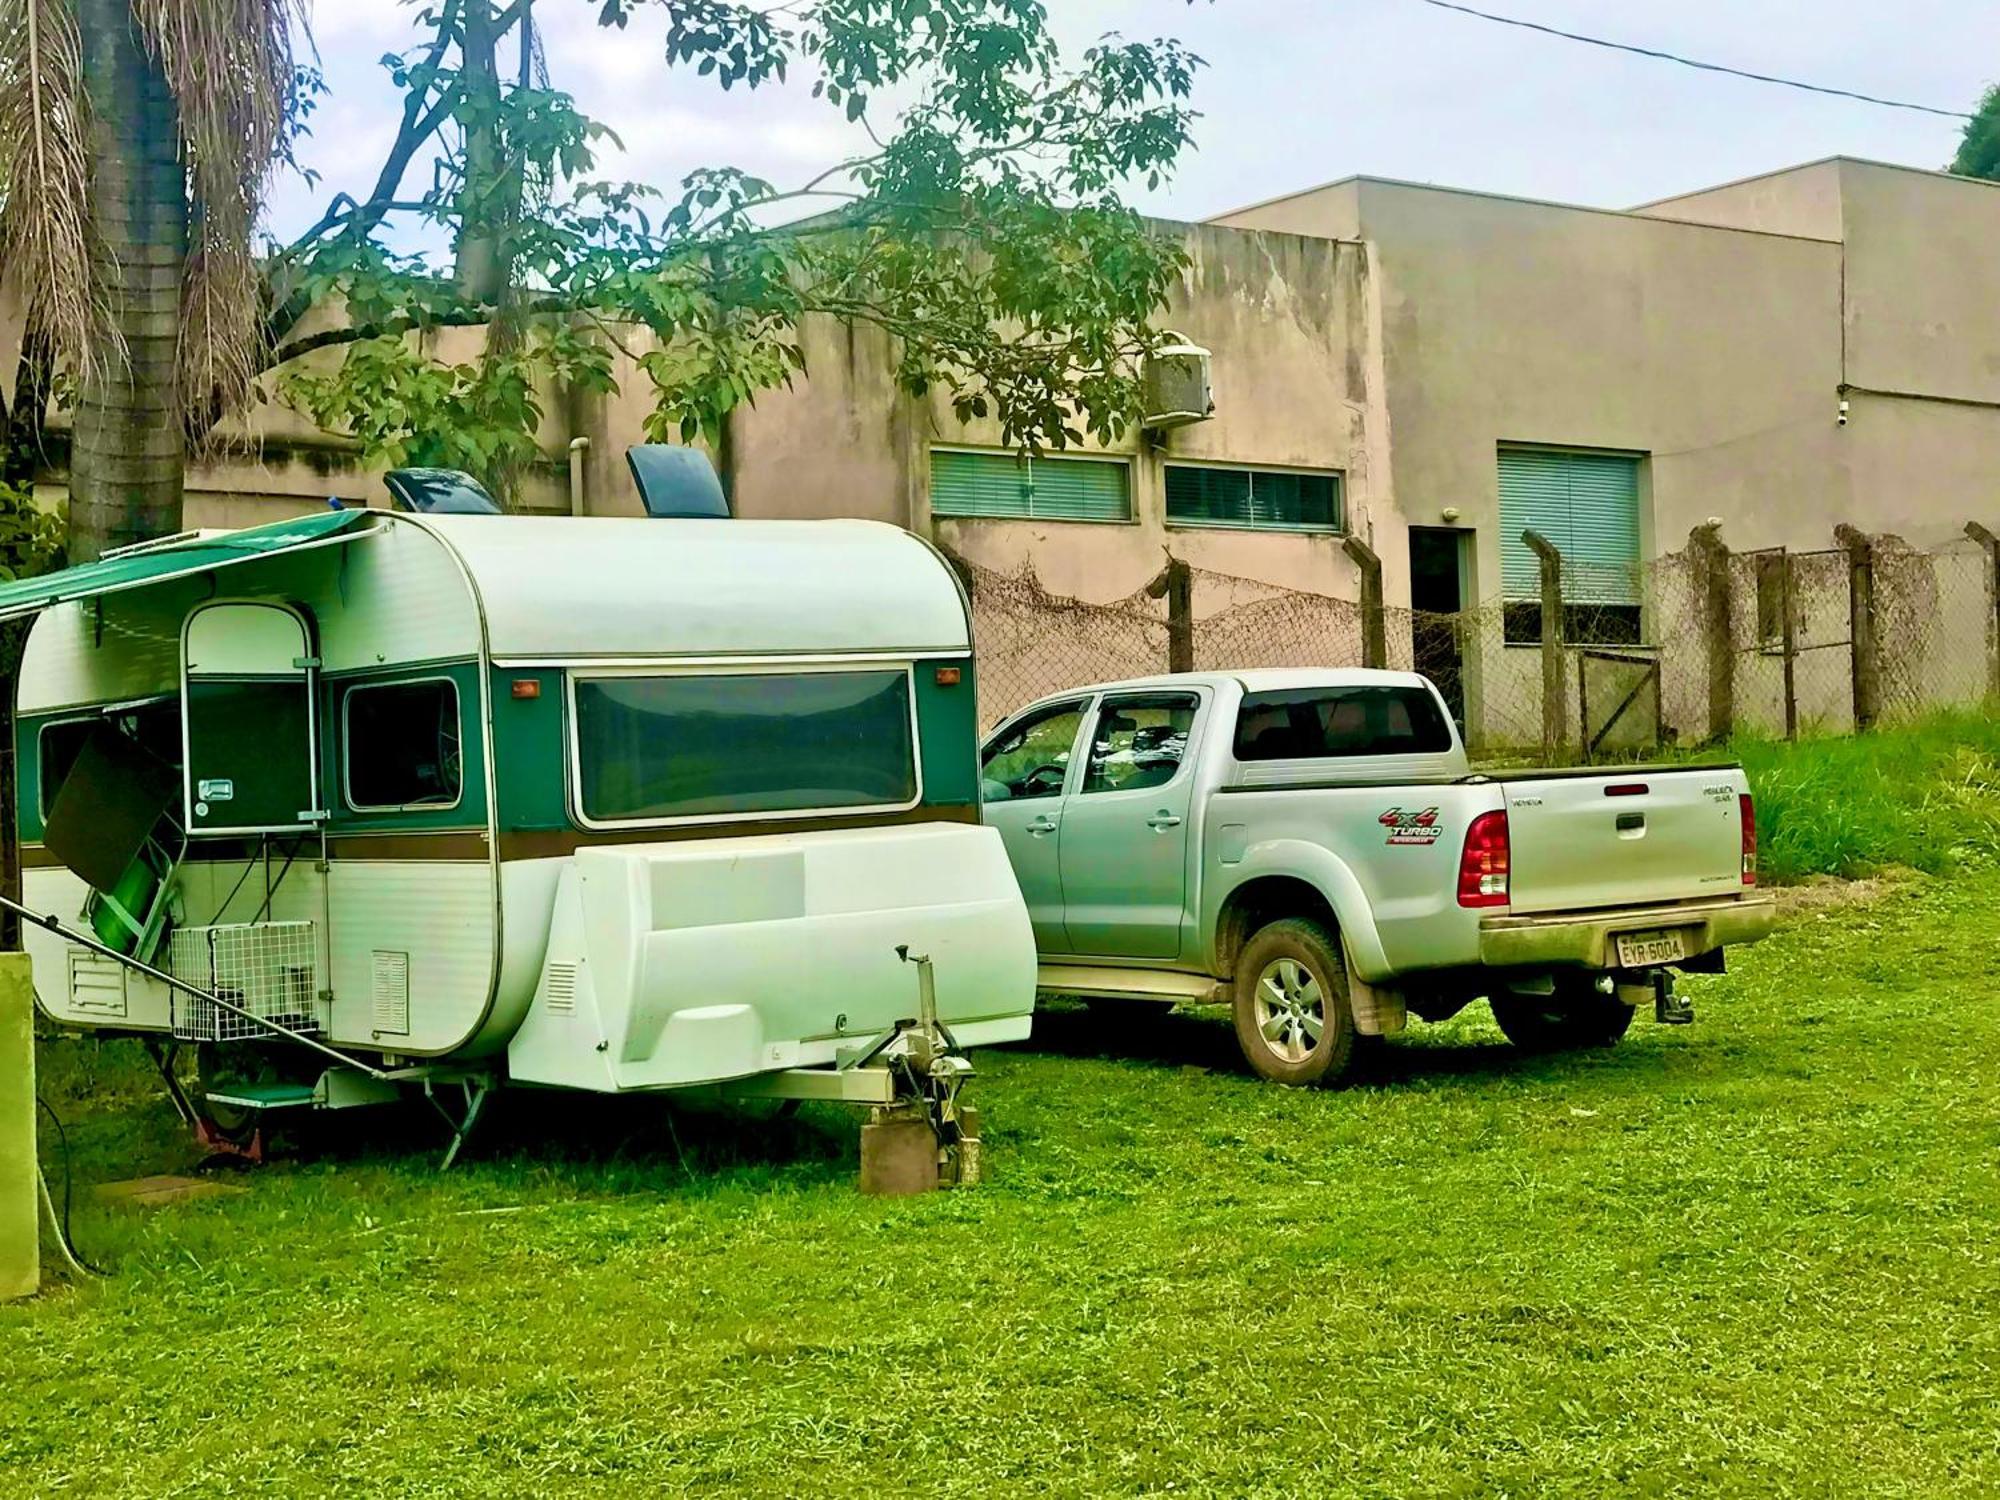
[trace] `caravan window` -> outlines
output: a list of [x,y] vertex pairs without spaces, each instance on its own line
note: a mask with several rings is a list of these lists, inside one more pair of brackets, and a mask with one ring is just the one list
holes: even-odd
[[593,677],[574,682],[574,723],[581,812],[586,822],[649,821],[910,806],[918,797],[909,672],[890,669]]
[[47,724],[39,732],[39,812],[45,820],[62,784],[73,768],[87,738],[98,725],[108,721],[168,766],[177,766],[181,758],[179,705],[176,699],[161,699]]
[[342,699],[346,800],[357,811],[373,811],[452,807],[460,800],[462,773],[459,705],[456,685],[447,678],[360,685],[347,687]]

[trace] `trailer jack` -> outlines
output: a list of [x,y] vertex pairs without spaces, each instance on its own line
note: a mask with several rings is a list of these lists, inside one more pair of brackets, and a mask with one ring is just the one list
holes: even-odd
[[445,1086],[456,1083],[462,1099],[456,1116],[440,1095],[439,1081],[427,1076],[421,1081],[424,1096],[452,1131],[452,1139],[440,1164],[441,1172],[451,1167],[482,1117],[488,1102],[495,1090],[492,1076],[480,1073],[442,1081]]

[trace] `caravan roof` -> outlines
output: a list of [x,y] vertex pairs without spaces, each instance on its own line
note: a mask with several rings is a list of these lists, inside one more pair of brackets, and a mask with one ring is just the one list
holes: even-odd
[[971,648],[966,606],[953,573],[927,544],[897,527],[866,521],[737,521],[616,518],[429,516],[413,522],[441,537],[460,559],[477,587],[492,657],[505,660],[864,652],[951,653]]
[[386,530],[407,526],[438,538],[457,560],[480,606],[492,658],[513,661],[862,653],[953,654],[971,649],[965,600],[950,569],[927,544],[897,527],[866,521],[738,521],[459,515],[411,515],[346,509],[220,535],[169,541],[0,588],[0,619],[338,542],[368,548]]

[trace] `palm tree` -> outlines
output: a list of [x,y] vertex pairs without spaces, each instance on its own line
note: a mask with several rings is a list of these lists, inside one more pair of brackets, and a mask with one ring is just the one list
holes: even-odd
[[207,432],[215,411],[243,400],[258,362],[259,306],[253,236],[266,182],[283,149],[293,98],[291,0],[0,0],[0,263],[18,280],[29,328],[75,376],[69,551],[71,561],[179,529],[187,432]]

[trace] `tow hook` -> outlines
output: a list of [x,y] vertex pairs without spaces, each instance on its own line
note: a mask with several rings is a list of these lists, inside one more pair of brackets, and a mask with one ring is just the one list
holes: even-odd
[[1677,993],[1674,986],[1674,977],[1670,970],[1657,970],[1654,980],[1656,1022],[1665,1025],[1688,1025],[1695,1020],[1695,1012],[1691,1000]]

